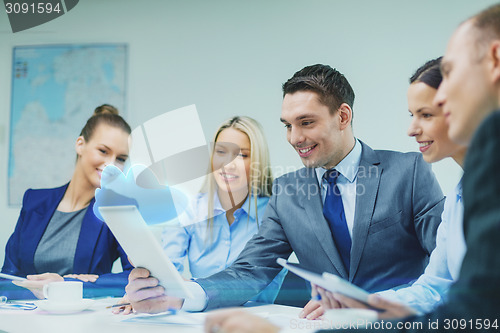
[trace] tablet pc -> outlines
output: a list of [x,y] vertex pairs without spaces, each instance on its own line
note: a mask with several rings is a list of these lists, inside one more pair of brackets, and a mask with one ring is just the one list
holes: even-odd
[[170,296],[184,298],[193,298],[192,294],[187,287],[185,282],[169,258],[165,253],[139,212],[136,206],[132,205],[130,206],[111,206],[99,207],[99,210],[106,223],[128,256],[135,267],[142,267],[148,269],[154,277],[159,280],[159,284],[165,288],[165,294]]
[[341,294],[365,303],[367,303],[369,294],[368,292],[337,276],[326,272],[322,275],[308,271],[293,264],[282,258],[278,258],[277,263],[299,276],[329,291]]

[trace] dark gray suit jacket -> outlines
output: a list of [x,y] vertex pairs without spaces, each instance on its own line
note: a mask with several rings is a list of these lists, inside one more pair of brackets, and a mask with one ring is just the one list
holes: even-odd
[[273,185],[273,193],[259,231],[248,243],[232,266],[221,272],[204,279],[197,280],[208,295],[208,309],[220,307],[241,305],[262,290],[282,268],[276,262],[276,258],[287,258],[294,250],[302,267],[318,273],[326,271],[338,275],[371,292],[378,291],[409,283],[418,278],[425,268],[428,257],[435,246],[435,235],[443,208],[443,195],[429,165],[423,161],[421,154],[373,150],[362,142],[362,153],[357,179],[357,192],[352,242],[350,273],[346,271],[334,243],[328,224],[323,215],[321,193],[314,169],[304,168],[276,179]]

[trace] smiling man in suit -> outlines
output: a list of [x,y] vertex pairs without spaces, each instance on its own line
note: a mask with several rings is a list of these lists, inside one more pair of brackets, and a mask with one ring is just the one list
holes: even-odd
[[[500,177],[498,171],[500,157],[500,3],[484,10],[461,24],[450,39],[442,64],[443,79],[434,102],[442,107],[449,123],[448,135],[455,141],[469,147],[465,162],[463,185],[464,213],[464,231],[467,249],[461,268],[459,279],[450,289],[447,301],[431,313],[420,316],[411,316],[411,311],[405,305],[391,302],[375,295],[369,296],[368,304],[379,309],[378,316],[385,321],[367,325],[368,330],[360,330],[366,322],[360,319],[348,329],[328,332],[378,332],[382,330],[400,332],[420,332],[424,331],[441,332],[464,331],[487,332],[498,331],[500,307],[500,205]],[[226,333],[237,332],[259,332],[264,333],[279,332],[280,328],[263,319],[239,310],[228,310],[215,313],[207,318],[205,327],[208,332],[215,328]],[[335,298],[350,307],[366,308],[366,305],[336,293]],[[323,306],[330,308],[326,301]]]
[[[294,250],[302,267],[318,273],[326,271],[338,275],[371,292],[388,289],[409,283],[421,274],[435,245],[435,236],[443,206],[443,195],[429,165],[423,161],[421,154],[374,150],[354,137],[352,127],[354,92],[344,75],[328,65],[312,65],[299,71],[283,85],[283,101],[281,119],[286,128],[288,141],[299,155],[305,167],[276,179],[273,185],[273,193],[259,231],[248,243],[234,264],[224,271],[190,284],[196,300],[186,300],[182,308],[190,310],[201,310],[241,305],[258,293],[278,274],[281,268],[276,262],[276,258],[287,258]],[[127,295],[135,310],[141,312],[159,312],[171,307],[180,307],[184,301],[165,296],[163,288],[157,286],[157,280],[150,277],[148,270],[137,268],[130,274]],[[307,307],[314,309],[319,304],[310,303]]]

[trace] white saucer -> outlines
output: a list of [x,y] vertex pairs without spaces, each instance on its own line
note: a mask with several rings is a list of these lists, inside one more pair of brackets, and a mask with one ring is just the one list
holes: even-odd
[[65,314],[76,313],[84,310],[89,308],[93,304],[94,300],[92,299],[82,299],[81,301],[73,303],[58,303],[50,302],[47,300],[42,300],[37,303],[37,306],[41,309],[51,313],[58,314]]

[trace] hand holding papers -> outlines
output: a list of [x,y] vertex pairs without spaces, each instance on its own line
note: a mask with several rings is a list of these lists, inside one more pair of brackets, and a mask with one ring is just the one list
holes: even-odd
[[[407,305],[397,302],[387,300],[376,294],[370,294],[366,291],[335,275],[326,272],[321,275],[308,271],[286,261],[285,259],[279,258],[277,262],[284,267],[303,278],[320,287],[335,294],[335,296],[342,305],[349,308],[366,309],[377,310],[379,319],[394,318],[402,318],[407,316],[416,314],[416,311]],[[322,304],[327,310],[329,307],[324,305],[322,300]]]
[[335,275],[326,272],[321,275],[308,271],[290,263],[289,263],[284,259],[278,258],[276,262],[301,277],[327,290],[335,293],[339,293],[367,304],[369,294],[368,292]]

